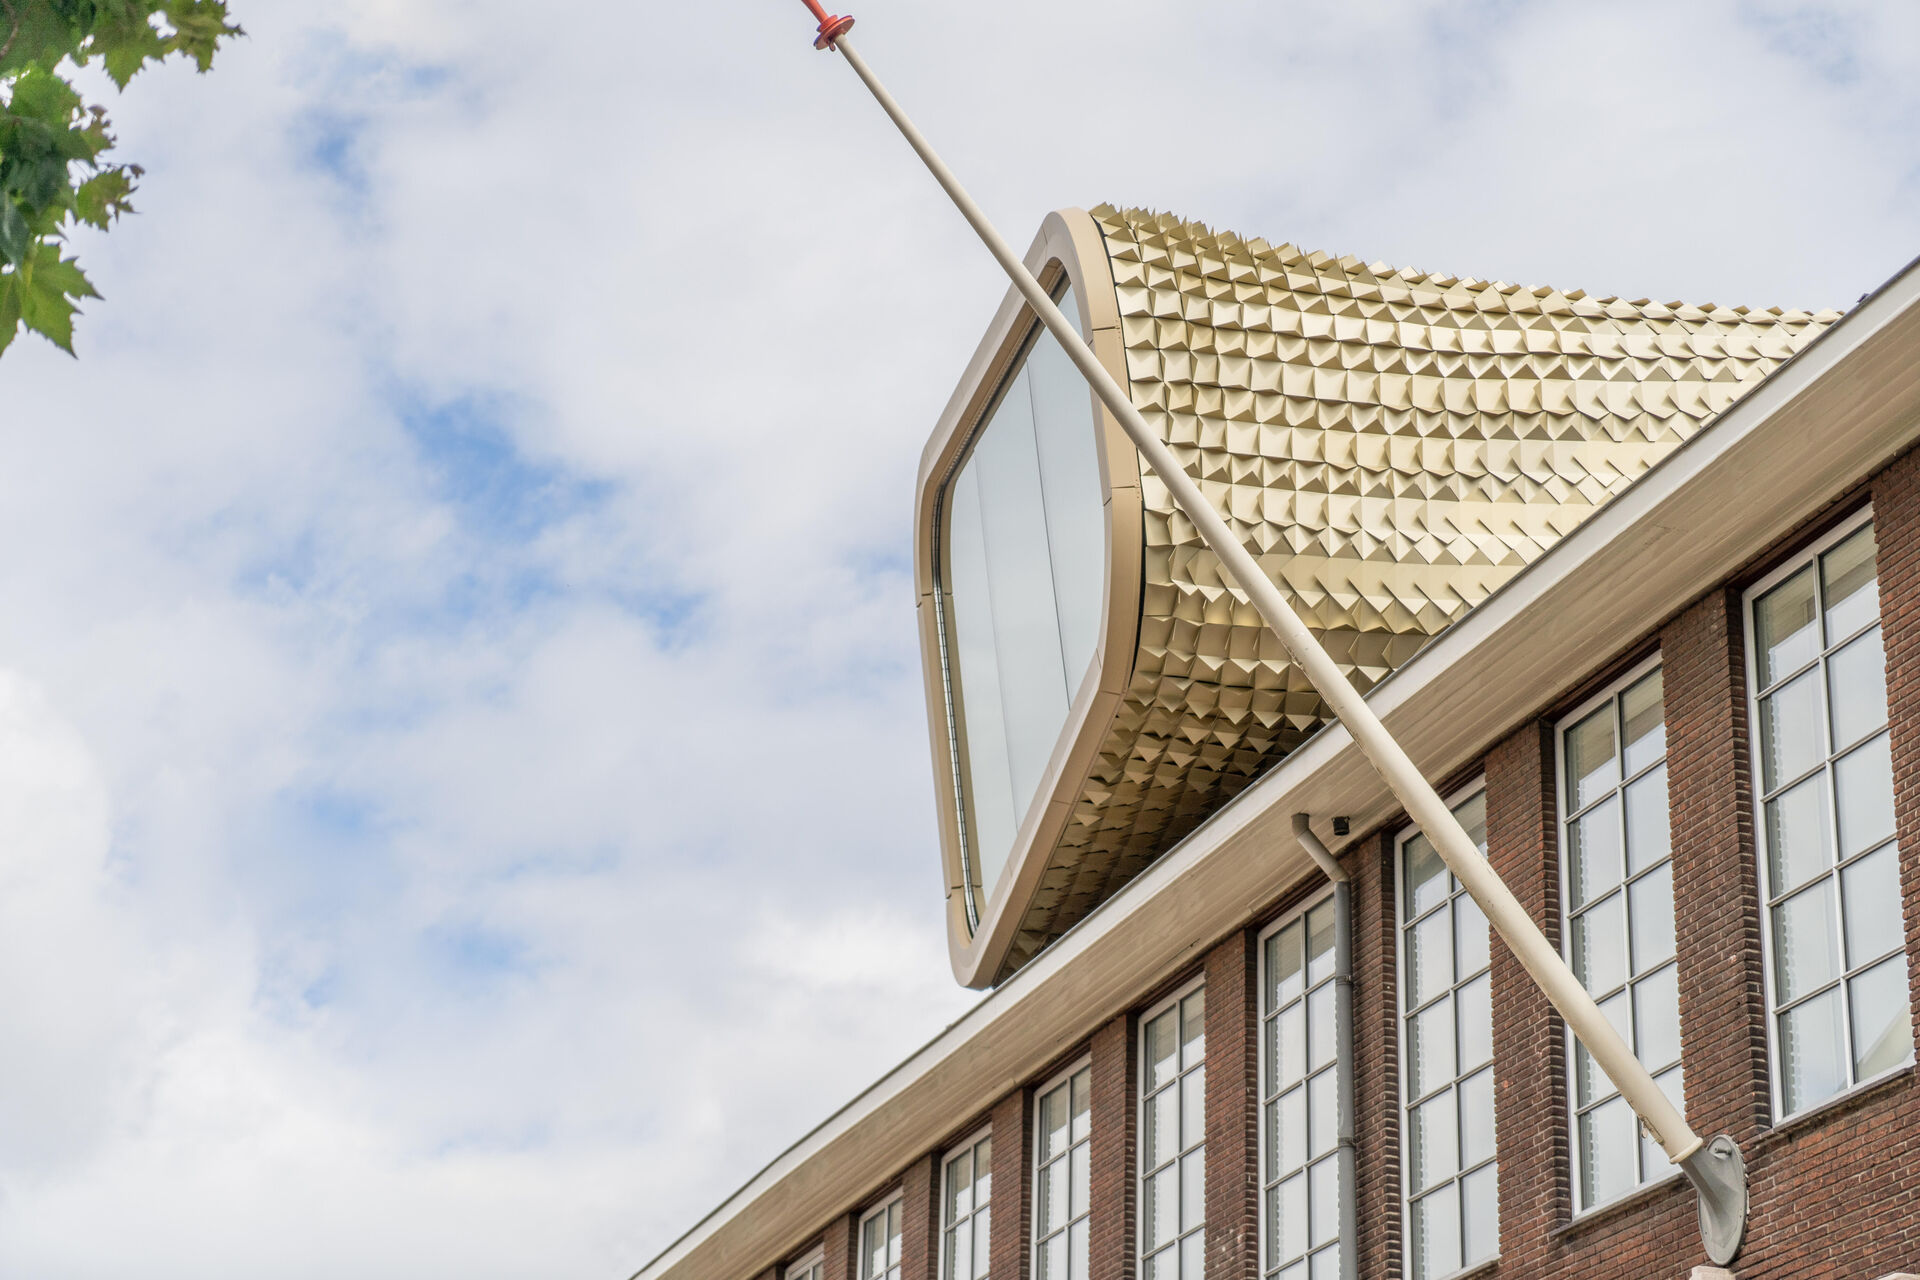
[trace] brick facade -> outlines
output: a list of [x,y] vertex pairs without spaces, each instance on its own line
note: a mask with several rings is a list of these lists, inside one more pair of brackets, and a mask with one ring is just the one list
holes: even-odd
[[[1773,1123],[1750,756],[1742,589],[1779,559],[1769,552],[1739,581],[1714,585],[1650,636],[1620,636],[1619,655],[1658,650],[1664,673],[1682,1038],[1689,1117],[1703,1135],[1728,1132],[1743,1145],[1754,1202],[1747,1244],[1733,1270],[1738,1277],[1871,1279],[1920,1268],[1920,1086],[1912,1069],[1776,1128]],[[1573,1219],[1564,1027],[1504,947],[1495,944],[1493,971],[1497,1146],[1500,1163],[1501,1256],[1474,1274],[1513,1280],[1675,1280],[1701,1261],[1692,1191],[1677,1177]],[[1395,827],[1356,839],[1340,856],[1352,880],[1354,985],[1359,1275],[1370,1280],[1403,1280]],[[1251,911],[1245,928],[1207,948],[1207,1280],[1260,1280],[1257,933],[1286,903]],[[1913,1008],[1920,1008],[1920,450],[1873,477],[1896,799]],[[1485,753],[1489,858],[1530,913],[1557,940],[1560,902],[1552,707],[1541,719],[1513,727]],[[1092,1034],[1091,1280],[1135,1280],[1138,1012],[1166,988],[1158,986]],[[1041,1280],[1030,1273],[1032,1090],[1020,1089],[972,1122],[992,1121],[994,1136],[993,1280]],[[905,1280],[938,1280],[938,1151],[897,1173],[907,1193]],[[856,1280],[852,1216],[826,1225],[827,1280]]]

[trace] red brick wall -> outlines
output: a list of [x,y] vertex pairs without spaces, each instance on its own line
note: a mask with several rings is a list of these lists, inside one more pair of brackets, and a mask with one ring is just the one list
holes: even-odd
[[990,1247],[992,1280],[1028,1280],[1030,1259],[1032,1115],[1031,1090],[1022,1088],[1008,1095],[992,1109],[992,1225]]
[[1089,1227],[1090,1280],[1133,1280],[1137,1268],[1133,1248],[1136,1201],[1134,1161],[1137,1114],[1134,1090],[1138,1040],[1136,1019],[1129,1013],[1115,1017],[1094,1034],[1091,1050],[1091,1092],[1090,1199],[1093,1209]]
[[1230,937],[1210,950],[1204,961],[1206,1000],[1206,1188],[1205,1269],[1207,1280],[1254,1280],[1258,1273],[1258,1148],[1256,1076],[1257,1038],[1255,931],[1247,930]]
[[902,1176],[902,1265],[901,1280],[939,1280],[940,1228],[940,1161],[943,1153],[929,1153],[909,1167]]
[[823,1235],[824,1264],[822,1280],[855,1280],[858,1275],[856,1256],[858,1245],[858,1217],[855,1213],[837,1216],[825,1229]]

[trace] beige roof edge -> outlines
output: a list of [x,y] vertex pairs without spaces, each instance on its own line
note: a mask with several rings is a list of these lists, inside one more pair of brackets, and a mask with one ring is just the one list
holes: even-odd
[[[1420,652],[1368,697],[1419,765],[1437,776],[1468,766],[1505,729],[1542,710],[1699,595],[1699,584],[1724,578],[1920,438],[1920,269],[1918,258],[1695,437]],[[1316,735],[929,1043],[822,1122],[634,1274],[634,1280],[741,1280],[808,1243],[822,1225],[1069,1048],[1142,990],[1194,963],[1207,946],[1250,920],[1250,910],[1315,872],[1287,829],[1292,812],[1348,813],[1363,832],[1398,812],[1376,776],[1337,724]],[[1756,502],[1740,481],[1756,473],[1769,477],[1771,502]]]

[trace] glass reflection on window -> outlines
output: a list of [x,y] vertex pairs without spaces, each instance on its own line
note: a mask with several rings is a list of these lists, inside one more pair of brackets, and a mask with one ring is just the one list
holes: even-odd
[[[947,489],[944,578],[946,640],[956,669],[950,676],[962,742],[961,773],[967,849],[978,903],[990,894],[1040,782],[1076,692],[1095,652],[1104,584],[1104,513],[1092,402],[1085,381],[1052,336],[1042,331],[977,433],[970,451]],[[1059,300],[1065,314],[1078,314],[1070,289]]]

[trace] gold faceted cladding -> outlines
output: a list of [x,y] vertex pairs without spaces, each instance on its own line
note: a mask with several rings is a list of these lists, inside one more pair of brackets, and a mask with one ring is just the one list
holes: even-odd
[[[1814,339],[1839,314],[1662,304],[1416,272],[1222,233],[1166,215],[1103,206],[1091,212],[1111,268],[1130,397],[1361,691],[1366,691]],[[1083,778],[1071,780],[1070,814],[1045,859],[992,980],[1009,975],[1331,718],[1328,709],[1149,470],[1139,472],[1143,548],[1138,639],[1125,683]]]

